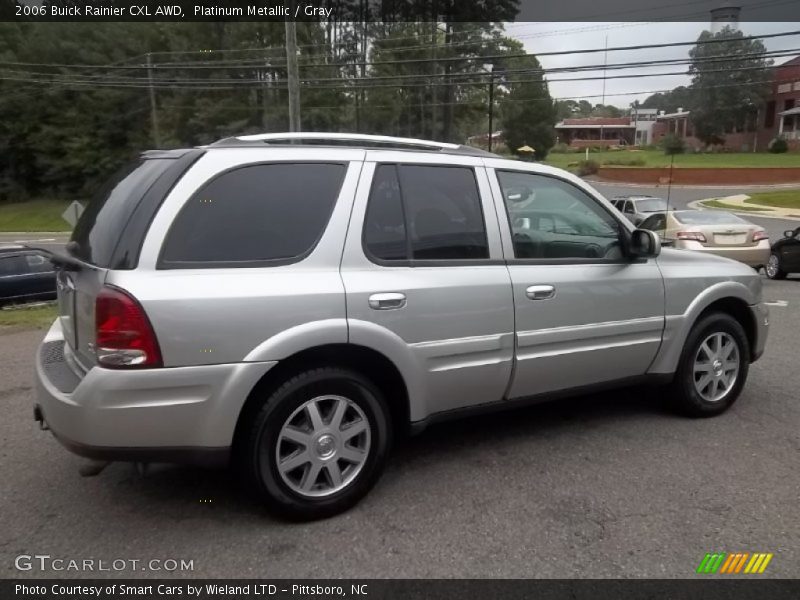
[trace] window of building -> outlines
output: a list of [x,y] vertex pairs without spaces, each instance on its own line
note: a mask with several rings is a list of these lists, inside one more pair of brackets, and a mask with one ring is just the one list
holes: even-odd
[[775,122],[776,108],[776,102],[773,100],[766,102],[765,112],[764,125],[765,128],[770,128],[774,127]]

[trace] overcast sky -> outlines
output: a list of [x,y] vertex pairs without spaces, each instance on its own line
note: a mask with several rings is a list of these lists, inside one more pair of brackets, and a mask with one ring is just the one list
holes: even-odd
[[[710,28],[710,23],[696,22],[662,22],[584,23],[568,22],[524,23],[519,22],[506,25],[507,34],[521,41],[525,46],[527,52],[537,54],[545,52],[605,47],[607,37],[608,47],[692,41],[696,40],[702,31]],[[605,103],[627,108],[636,99],[641,101],[655,91],[666,90],[691,83],[687,75],[672,76],[654,76],[625,79],[610,79],[605,81]],[[576,73],[555,73],[548,75],[550,94],[557,98],[595,95],[585,99],[593,104],[602,103],[603,80],[556,82],[560,78],[603,76],[602,70]],[[626,62],[671,59],[687,59],[691,46],[669,48],[608,52],[608,64]],[[560,67],[604,64],[603,52],[583,55],[539,56],[544,69]],[[747,22],[738,24],[744,35],[757,35],[800,30],[800,22]],[[800,35],[763,40],[769,51],[795,51],[800,57]],[[686,64],[612,71],[607,74],[635,74],[686,71]],[[775,65],[791,60],[792,56],[775,58]]]

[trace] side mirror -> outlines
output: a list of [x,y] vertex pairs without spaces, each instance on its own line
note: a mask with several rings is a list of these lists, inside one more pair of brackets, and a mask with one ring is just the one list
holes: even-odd
[[632,257],[639,257],[646,258],[655,257],[660,254],[661,246],[661,241],[657,234],[653,231],[641,229],[636,229],[631,234],[629,246],[629,252]]
[[787,230],[783,232],[783,235],[788,238],[791,238],[795,236],[795,231],[793,230]]

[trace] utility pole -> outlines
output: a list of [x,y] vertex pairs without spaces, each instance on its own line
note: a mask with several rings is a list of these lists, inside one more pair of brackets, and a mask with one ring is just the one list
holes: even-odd
[[489,75],[489,120],[488,151],[492,152],[493,115],[494,103],[494,65],[493,65]]
[[296,23],[292,20],[287,19],[285,23],[287,64],[288,86],[289,128],[291,132],[297,132],[301,130],[300,108],[299,73],[297,59],[296,28]]
[[158,123],[157,110],[155,94],[153,83],[152,64],[151,53],[147,52],[146,57],[149,93],[151,108],[151,125],[154,145],[156,149],[160,147],[160,137]]

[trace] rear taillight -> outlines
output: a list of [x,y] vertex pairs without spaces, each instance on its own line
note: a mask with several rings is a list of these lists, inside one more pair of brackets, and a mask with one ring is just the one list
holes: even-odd
[[146,368],[161,367],[163,363],[157,339],[150,323],[142,307],[132,296],[117,288],[103,287],[96,298],[95,309],[96,331],[96,355],[99,365],[110,368]]
[[699,241],[697,242],[705,243],[707,240],[703,233],[699,232],[689,231],[678,231],[676,234],[677,239],[686,240]]
[[753,235],[753,241],[755,242],[768,239],[768,235],[766,231],[756,231]]

